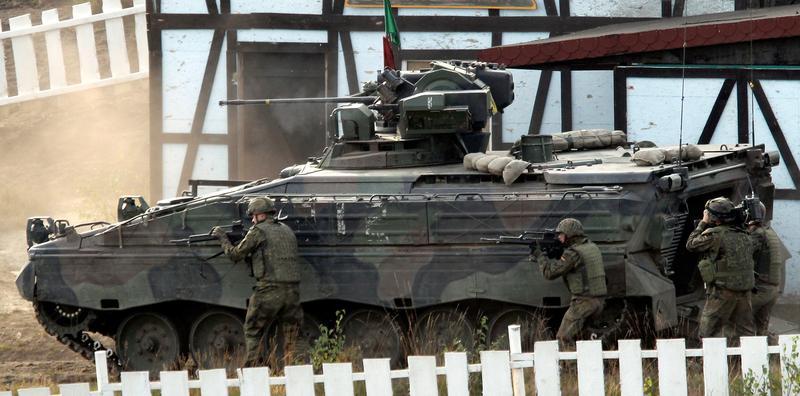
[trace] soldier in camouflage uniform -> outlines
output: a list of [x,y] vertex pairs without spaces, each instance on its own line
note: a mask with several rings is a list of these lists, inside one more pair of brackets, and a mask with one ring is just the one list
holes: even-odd
[[297,258],[297,243],[295,235],[289,227],[276,220],[274,202],[268,198],[255,198],[250,200],[247,211],[254,223],[244,238],[237,246],[233,246],[223,230],[217,227],[211,231],[220,241],[227,256],[233,261],[249,260],[256,283],[248,307],[244,325],[247,355],[246,366],[251,367],[260,363],[262,341],[266,332],[275,320],[280,324],[284,341],[284,364],[292,364],[294,345],[303,317],[303,313],[299,303],[299,283],[300,279]]
[[697,265],[706,286],[706,302],[701,315],[699,333],[699,337],[717,337],[722,335],[724,326],[730,323],[732,330],[731,336],[752,335],[753,321],[751,302],[751,290],[754,286],[753,242],[749,234],[737,224],[734,205],[728,198],[719,197],[708,201],[705,206],[704,216],[694,231],[689,235],[686,246],[688,251],[701,253],[701,259]]
[[578,220],[571,218],[566,218],[559,223],[556,229],[559,238],[565,249],[560,258],[556,259],[550,258],[545,255],[537,248],[532,254],[532,260],[538,263],[541,272],[546,279],[551,280],[563,277],[566,284],[572,295],[569,308],[563,318],[557,333],[557,338],[563,347],[571,347],[582,331],[588,319],[601,313],[605,305],[605,298],[607,293],[605,272],[601,253],[598,247],[585,236],[582,225]]
[[763,204],[759,202],[758,207],[749,216],[748,229],[754,239],[755,245],[755,288],[752,298],[752,307],[754,318],[756,335],[764,336],[768,335],[768,329],[770,314],[780,293],[780,287],[782,280],[784,262],[781,249],[781,242],[776,232],[770,227],[769,222],[765,220],[766,210]]

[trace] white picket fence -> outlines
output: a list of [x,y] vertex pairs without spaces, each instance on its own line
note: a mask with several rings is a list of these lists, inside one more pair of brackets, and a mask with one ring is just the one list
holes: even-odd
[[[148,372],[122,372],[120,383],[110,383],[105,353],[96,352],[97,390],[91,391],[88,383],[60,385],[60,395],[66,396],[113,395],[120,392],[124,396],[148,396],[158,390],[162,396],[188,396],[190,389],[199,389],[202,395],[226,396],[231,388],[238,389],[241,396],[271,396],[271,386],[280,386],[286,396],[315,396],[315,384],[322,384],[325,396],[353,396],[355,382],[363,382],[368,396],[388,396],[393,394],[393,382],[406,379],[410,396],[439,396],[438,378],[444,376],[447,396],[470,395],[470,373],[480,373],[482,395],[517,396],[526,394],[525,377],[533,375],[536,394],[550,396],[562,394],[561,366],[564,361],[577,361],[577,383],[579,396],[604,395],[608,376],[604,360],[618,360],[619,388],[622,396],[642,396],[645,392],[643,361],[656,358],[658,371],[658,394],[665,396],[688,395],[687,358],[702,358],[704,395],[730,395],[728,356],[739,356],[742,374],[752,390],[767,389],[770,355],[780,355],[782,395],[800,395],[800,379],[798,349],[799,335],[779,336],[779,345],[768,346],[766,337],[742,337],[739,347],[727,347],[725,338],[708,338],[703,340],[702,349],[686,349],[684,339],[658,339],[656,350],[641,350],[639,340],[621,340],[616,351],[603,351],[600,341],[579,341],[575,352],[559,352],[557,341],[535,342],[533,353],[520,353],[520,327],[512,324],[509,328],[510,351],[482,351],[479,364],[469,364],[465,352],[449,352],[444,354],[444,366],[437,368],[435,356],[408,356],[408,369],[390,370],[390,359],[363,359],[364,372],[353,372],[351,363],[323,363],[322,374],[315,374],[311,365],[285,367],[284,376],[271,376],[269,368],[246,368],[237,370],[237,378],[227,378],[225,369],[200,370],[197,380],[190,380],[187,371],[161,371],[160,381],[150,382]],[[18,396],[50,396],[49,388],[19,389]],[[0,396],[12,396],[10,392],[0,392]]]
[[[42,24],[33,27],[30,14],[8,19],[9,31],[0,31],[0,105],[13,103],[119,83],[148,77],[148,49],[145,13],[145,0],[135,0],[133,7],[123,8],[120,0],[102,0],[102,13],[92,14],[91,3],[76,4],[72,9],[72,19],[60,20],[57,9],[45,10],[41,15]],[[80,73],[80,82],[68,84],[62,36],[69,29],[74,29]],[[110,78],[101,78],[94,26],[95,22],[104,22],[110,73]],[[43,35],[46,51],[49,88],[41,88],[35,41],[36,35]],[[13,62],[17,95],[9,96],[9,82],[6,75],[6,62]],[[123,17],[133,15],[135,39],[126,40]],[[138,71],[132,72],[128,54],[128,45],[136,45],[138,60]],[[12,59],[5,59],[5,54],[2,50],[4,40],[11,40]]]

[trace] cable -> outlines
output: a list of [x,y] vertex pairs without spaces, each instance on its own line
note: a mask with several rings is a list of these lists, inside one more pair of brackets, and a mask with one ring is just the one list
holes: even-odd
[[682,139],[683,133],[684,109],[685,93],[685,80],[686,58],[686,49],[687,45],[686,34],[686,26],[684,22],[683,31],[682,60],[681,75],[681,99],[680,118],[679,139],[678,162],[678,166],[682,166],[682,147],[683,143]]

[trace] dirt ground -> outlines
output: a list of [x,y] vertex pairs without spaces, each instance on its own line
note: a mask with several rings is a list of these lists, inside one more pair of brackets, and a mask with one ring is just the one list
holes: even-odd
[[50,384],[91,380],[94,376],[93,365],[45,333],[35,319],[30,303],[21,299],[14,283],[17,273],[26,262],[25,221],[28,216],[43,215],[67,219],[73,224],[90,220],[112,220],[115,216],[116,199],[122,194],[143,194],[147,192],[148,168],[148,82],[147,80],[40,101],[0,107],[0,192],[0,324],[0,389],[8,388],[10,384]]

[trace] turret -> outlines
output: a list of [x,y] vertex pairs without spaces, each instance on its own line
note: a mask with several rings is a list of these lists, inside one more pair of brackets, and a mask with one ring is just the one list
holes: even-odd
[[514,101],[512,74],[495,64],[454,61],[445,62],[433,61],[430,70],[415,72],[396,71],[388,68],[382,71],[375,82],[366,83],[362,92],[348,97],[242,100],[220,101],[221,105],[301,103],[346,103],[334,109],[329,118],[329,130],[337,132],[317,163],[320,167],[338,169],[372,169],[444,164],[460,162],[466,153],[485,151],[489,141],[489,133],[485,130],[492,117]]

